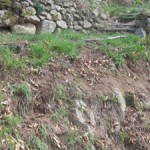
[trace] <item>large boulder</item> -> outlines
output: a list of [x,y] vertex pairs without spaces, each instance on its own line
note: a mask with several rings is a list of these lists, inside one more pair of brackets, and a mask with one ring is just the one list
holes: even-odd
[[12,26],[12,32],[19,34],[35,34],[36,33],[36,29],[35,25],[29,23],[27,24],[17,24]]

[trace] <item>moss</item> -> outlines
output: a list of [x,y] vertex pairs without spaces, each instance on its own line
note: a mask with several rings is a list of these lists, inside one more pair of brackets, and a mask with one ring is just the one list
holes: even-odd
[[18,17],[15,15],[14,14],[12,11],[6,11],[5,15],[1,17],[0,16],[0,20],[2,23],[1,22],[2,26],[5,25],[7,26],[8,24],[8,26],[14,24],[18,21]]
[[0,0],[0,8],[9,7],[9,8],[12,7],[13,3],[13,0]]

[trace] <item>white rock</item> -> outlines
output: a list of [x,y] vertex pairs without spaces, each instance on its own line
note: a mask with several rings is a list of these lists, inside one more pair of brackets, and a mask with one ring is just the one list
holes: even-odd
[[17,24],[12,26],[12,32],[20,34],[35,34],[36,33],[36,29],[35,25],[29,23],[27,24]]
[[87,29],[91,28],[92,26],[92,24],[86,20],[84,20],[83,25],[84,28]]

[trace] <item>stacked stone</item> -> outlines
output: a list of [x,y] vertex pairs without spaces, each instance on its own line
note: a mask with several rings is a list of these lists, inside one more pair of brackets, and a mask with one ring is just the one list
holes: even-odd
[[[100,14],[99,9],[99,8],[93,10],[89,7],[87,3],[81,3],[81,5],[75,0],[33,0],[17,0],[13,2],[12,11],[12,16],[16,16],[16,18],[14,22],[8,23],[7,24],[7,26],[11,26],[13,32],[22,33],[33,33],[37,32],[46,33],[51,33],[55,31],[59,31],[63,29],[72,29],[77,31],[88,32],[95,29],[99,26],[100,26],[100,19],[108,19],[108,16],[104,14]],[[1,19],[1,15],[2,11],[7,11],[8,13],[8,10],[0,10],[0,21]],[[3,26],[3,22],[2,24],[1,22],[0,26]],[[6,16],[6,20],[9,19]],[[6,25],[6,24],[4,24],[5,27]]]

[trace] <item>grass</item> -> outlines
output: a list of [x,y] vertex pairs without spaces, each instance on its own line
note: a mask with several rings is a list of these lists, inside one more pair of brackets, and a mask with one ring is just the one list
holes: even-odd
[[79,48],[84,46],[85,44],[85,39],[96,38],[104,39],[100,42],[100,50],[113,59],[118,66],[122,66],[127,58],[134,60],[139,59],[146,59],[150,60],[149,55],[148,57],[149,52],[146,49],[146,42],[138,37],[134,35],[130,34],[125,34],[128,35],[124,38],[121,38],[110,40],[107,39],[107,37],[122,35],[118,33],[111,33],[91,34],[87,34],[75,32],[68,31],[64,31],[64,32],[52,34],[48,34],[28,35],[17,35],[13,34],[3,35],[0,37],[1,43],[16,43],[16,41],[28,41],[29,45],[29,47],[28,45],[29,50],[27,50],[25,55],[18,57],[11,48],[10,46],[0,46],[0,65],[1,65],[0,69],[7,70],[18,70],[18,69],[22,70],[32,66],[32,67],[37,68],[42,67],[50,62],[51,59],[61,56],[68,57],[72,59],[76,59],[78,56],[78,50]]
[[11,134],[11,131],[12,133],[15,128],[16,130],[16,128],[21,122],[21,120],[19,116],[18,115],[15,115],[11,116],[3,116],[0,121],[0,129],[1,127],[0,134],[0,139],[6,137],[7,137],[7,135]]
[[48,150],[48,147],[46,143],[39,138],[35,136],[33,136],[30,140],[29,147],[33,150]]
[[27,83],[21,83],[23,84],[12,85],[13,95],[17,98],[18,98],[17,102],[17,106],[18,112],[19,114],[23,115],[28,111],[31,98],[32,98],[32,91],[30,85]]
[[30,85],[27,83],[23,83],[21,84],[17,84],[12,86],[13,90],[13,94],[18,97],[22,97],[27,100],[30,100],[32,96],[32,93]]
[[137,15],[141,13],[145,13],[148,12],[150,7],[149,4],[145,3],[141,1],[138,1],[140,2],[136,2],[135,4],[132,4],[132,6],[120,5],[112,4],[112,5],[108,7],[104,7],[103,9],[109,13],[111,17],[116,16],[114,17],[129,18],[136,18]]
[[7,70],[14,69],[21,69],[27,67],[25,66],[41,67],[49,62],[51,59],[60,55],[66,56],[74,59],[76,58],[78,54],[77,50],[78,48],[83,46],[84,44],[81,39],[83,39],[88,36],[88,35],[80,33],[67,31],[65,31],[61,33],[50,34],[46,34],[40,35],[42,34],[34,35],[17,35],[13,34],[3,35],[0,36],[1,43],[15,43],[23,41],[28,41],[29,43],[29,47],[30,51],[24,56],[18,58],[9,45],[7,46],[1,45],[0,48],[0,62],[1,62],[3,66],[1,67]]
[[58,123],[68,114],[68,110],[67,112],[66,108],[63,107],[61,108],[54,113],[52,114],[51,118],[54,122]]
[[75,150],[78,149],[78,146],[83,145],[84,142],[81,135],[80,136],[79,132],[71,129],[68,129],[65,140],[66,140],[67,145],[71,150]]
[[98,49],[108,56],[113,59],[113,60],[118,67],[122,67],[126,60],[129,60],[134,61],[142,59],[148,61],[150,61],[150,52],[147,47],[145,43],[145,40],[140,38],[135,35],[129,34],[127,34],[126,37],[117,39],[107,40],[107,39],[102,42],[100,42],[100,49]]

